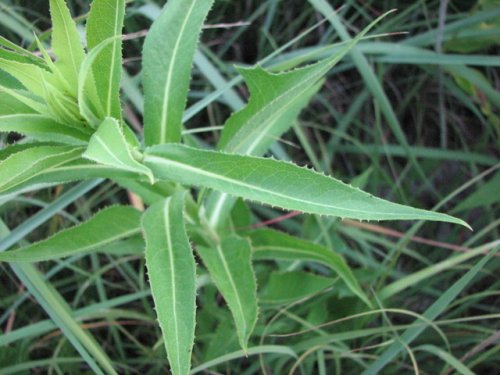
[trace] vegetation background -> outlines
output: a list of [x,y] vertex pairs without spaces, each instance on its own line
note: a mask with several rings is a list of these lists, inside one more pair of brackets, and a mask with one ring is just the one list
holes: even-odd
[[[272,147],[275,158],[291,159],[349,182],[355,179],[367,191],[393,201],[427,209],[437,208],[466,220],[475,231],[445,223],[371,223],[333,220],[304,215],[292,215],[262,206],[253,206],[253,225],[267,225],[331,247],[347,259],[365,290],[380,302],[372,312],[337,284],[309,290],[306,282],[290,288],[290,299],[273,301],[273,290],[261,296],[261,315],[251,344],[256,348],[247,359],[240,351],[230,315],[205,274],[198,275],[205,292],[199,296],[198,322],[192,367],[207,373],[252,374],[256,373],[353,374],[368,369],[396,343],[403,349],[381,372],[390,373],[496,374],[500,369],[499,290],[500,259],[495,255],[462,293],[446,302],[453,284],[484,257],[498,248],[500,187],[499,156],[500,120],[500,2],[495,0],[420,1],[218,0],[208,19],[194,67],[186,127],[200,143],[213,144],[226,117],[243,104],[249,95],[243,85],[236,85],[216,100],[208,95],[237,76],[233,63],[254,65],[303,32],[310,31],[269,63],[300,58],[340,40],[339,26],[324,20],[325,3],[340,9],[345,29],[352,35],[388,9],[397,8],[398,12],[383,21],[356,50],[333,69],[319,94],[314,96],[292,131]],[[72,307],[72,319],[89,330],[122,374],[155,374],[167,371],[168,364],[154,313],[142,256],[89,255],[38,264],[48,288],[54,288]],[[0,263],[0,374],[27,373],[83,373],[87,367],[65,336],[48,319],[49,306],[40,306],[36,296],[31,296],[9,266]],[[22,243],[35,241],[90,217],[97,209],[120,202],[142,207],[136,196],[109,182],[98,181],[0,200],[3,237],[10,228]],[[125,22],[123,96],[126,121],[140,134],[141,130],[143,99],[139,82],[143,36],[164,2],[135,0],[129,2]],[[2,0],[0,7],[0,36],[28,47],[33,41],[33,32],[42,35],[51,27],[46,0]],[[329,275],[325,268],[309,263],[278,263],[281,270],[309,270],[319,275]],[[73,13],[83,22],[89,1],[68,1]],[[259,284],[269,278],[275,265],[260,263],[256,270]],[[440,311],[433,321],[417,319],[432,307]],[[1,134],[2,146],[17,141],[16,135]]]

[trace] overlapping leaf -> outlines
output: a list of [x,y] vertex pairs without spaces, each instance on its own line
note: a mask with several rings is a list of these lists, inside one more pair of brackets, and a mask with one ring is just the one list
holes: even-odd
[[[104,112],[105,116],[121,119],[121,108],[119,94],[122,63],[121,38],[114,38],[112,43],[106,46],[96,59],[92,69],[96,84],[97,92],[103,102]],[[109,38],[121,36],[123,26],[125,11],[125,0],[110,1],[108,0],[93,0],[88,18],[86,30],[87,34],[87,46],[90,51],[102,42]]]
[[116,119],[107,117],[101,124],[98,129],[91,138],[86,151],[83,155],[84,157],[102,164],[123,170],[145,175],[153,184],[154,178],[150,170],[135,159],[132,153],[134,152],[132,146],[128,143],[121,126]]
[[51,18],[53,26],[52,37],[52,48],[57,58],[56,65],[63,77],[67,80],[68,86],[71,90],[70,94],[76,98],[78,85],[78,75],[81,64],[83,62],[85,55],[75,23],[72,18],[68,8],[64,0],[50,0],[50,6]]

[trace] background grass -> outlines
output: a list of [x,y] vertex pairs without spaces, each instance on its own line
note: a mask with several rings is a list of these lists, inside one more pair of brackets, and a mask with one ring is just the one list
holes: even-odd
[[[300,215],[284,220],[283,212],[253,205],[253,223],[273,221],[268,225],[321,243],[346,257],[368,294],[375,296],[378,305],[369,310],[338,284],[299,300],[263,304],[248,359],[239,351],[230,315],[206,274],[199,274],[197,342],[193,359],[197,371],[244,374],[269,373],[325,374],[381,373],[495,373],[499,367],[499,259],[494,252],[498,247],[500,183],[499,171],[500,105],[499,49],[500,7],[498,1],[453,1],[444,9],[439,1],[338,1],[219,0],[211,13],[194,66],[194,76],[186,117],[186,141],[209,147],[215,142],[226,117],[243,105],[248,95],[232,65],[260,63],[273,68],[315,61],[386,10],[400,9],[381,24],[371,35],[392,34],[364,40],[353,53],[330,72],[327,82],[288,134],[271,148],[274,157],[294,160],[348,181],[355,179],[367,191],[398,202],[428,209],[438,208],[467,220],[474,232],[444,223],[360,223]],[[76,373],[105,371],[113,366],[119,373],[158,374],[169,368],[155,319],[142,256],[90,255],[20,267],[0,264],[0,373]],[[125,190],[107,181],[93,181],[0,200],[0,213],[2,220],[0,250],[46,237],[60,229],[86,219],[99,208],[116,203],[142,204]],[[126,119],[137,132],[141,131],[143,101],[140,84],[140,56],[144,34],[163,2],[130,1],[127,10],[123,95]],[[47,1],[4,0],[0,5],[0,35],[27,46],[33,41],[32,31],[43,33],[50,28]],[[260,263],[255,268],[261,286],[274,270],[307,270],[325,276],[329,271],[312,263]],[[88,1],[69,1],[75,16],[88,12]],[[310,28],[314,28],[277,55],[276,51]],[[1,135],[2,145],[17,141],[16,135]],[[337,17],[330,10],[344,5]]]

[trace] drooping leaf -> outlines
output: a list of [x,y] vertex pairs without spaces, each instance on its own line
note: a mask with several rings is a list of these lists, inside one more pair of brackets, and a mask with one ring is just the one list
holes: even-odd
[[414,208],[389,202],[350,186],[338,180],[305,168],[301,168],[291,163],[270,159],[208,151],[175,144],[165,144],[152,147],[146,150],[143,163],[149,167],[157,178],[166,179],[184,184],[207,187],[233,195],[275,206],[309,213],[365,220],[428,220],[449,222],[468,226],[464,221],[444,214]]
[[17,250],[0,253],[0,262],[37,262],[60,258],[81,253],[87,253],[98,250],[107,245],[140,233],[141,229],[140,224],[141,212],[131,207],[121,206],[114,206],[102,210],[85,222],[81,224],[61,231],[49,238]]
[[75,145],[84,145],[88,142],[90,135],[77,129],[59,124],[52,119],[43,115],[33,114],[12,114],[10,115],[0,116],[0,132],[14,132],[30,136],[36,140],[57,142]]
[[[96,59],[92,69],[99,98],[102,98],[105,116],[121,119],[121,108],[119,95],[122,64],[122,45],[121,38],[115,38],[112,43],[105,48]],[[100,43],[111,37],[121,36],[123,26],[125,11],[125,0],[109,1],[111,0],[93,0],[88,18],[86,30],[87,34],[87,44],[89,51]]]
[[197,252],[199,253],[213,280],[222,294],[231,311],[235,322],[239,340],[242,349],[247,350],[248,346],[248,341],[256,323],[258,310],[256,291],[256,283],[251,261],[251,249],[248,240],[240,238],[236,236],[230,236],[222,239],[221,243],[211,248],[197,246]]
[[320,245],[297,238],[284,233],[268,229],[260,229],[248,233],[252,246],[254,260],[289,260],[312,261],[324,264],[340,277],[350,290],[369,306],[371,306],[369,299],[362,290],[356,278],[343,258],[343,257]]
[[61,146],[40,146],[30,148],[11,155],[0,163],[0,174],[2,177],[0,181],[0,193],[3,193],[16,187],[47,170],[76,159],[80,156],[83,150],[81,147]]
[[142,226],[146,239],[146,250],[145,254],[151,290],[164,340],[168,358],[173,375],[185,375],[189,374],[195,327],[195,302],[196,296],[194,256],[185,230],[183,217],[184,193],[176,193],[175,195],[155,204],[149,208],[143,216]]
[[135,159],[133,155],[134,151],[126,139],[121,126],[116,119],[108,117],[101,124],[98,129],[91,138],[87,149],[83,155],[86,158],[105,165],[111,166],[115,168],[140,174],[147,176],[151,183],[154,183],[154,178],[150,170]]
[[146,145],[153,145],[168,142],[179,142],[181,138],[182,118],[186,103],[192,64],[194,54],[203,22],[212,6],[213,0],[169,0],[160,15],[153,24],[144,43],[143,60],[143,81],[145,98],[144,131]]
[[52,33],[52,48],[57,58],[55,63],[58,68],[67,81],[69,86],[72,90],[70,93],[73,97],[77,98],[78,78],[79,70],[85,56],[83,48],[75,23],[72,18],[67,6],[65,0],[50,0],[50,11],[53,28]]
[[295,271],[291,272],[273,272],[267,284],[259,297],[263,303],[280,303],[280,304],[293,302],[306,297],[320,292],[335,283],[336,279],[317,275],[306,272]]

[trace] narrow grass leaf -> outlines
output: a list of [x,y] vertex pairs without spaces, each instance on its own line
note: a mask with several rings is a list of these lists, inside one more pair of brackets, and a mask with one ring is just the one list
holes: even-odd
[[70,94],[76,98],[78,85],[78,75],[81,64],[84,60],[85,54],[75,23],[72,18],[67,6],[65,0],[50,0],[50,10],[53,28],[52,31],[52,48],[57,58],[55,64],[61,72],[62,76],[66,78],[68,85],[72,90]]
[[176,193],[175,195],[155,204],[149,208],[143,216],[142,226],[146,239],[146,262],[152,294],[158,318],[162,332],[171,369],[173,375],[185,375],[189,373],[194,338],[195,324],[195,305],[196,293],[195,278],[196,274],[194,256],[184,226],[184,193]]
[[[449,305],[468,285],[479,272],[484,268],[486,264],[498,250],[498,247],[484,257],[477,263],[464,275],[442,294],[422,315],[423,319],[431,322],[435,320]],[[363,371],[362,375],[372,375],[377,374],[392,360],[422,333],[428,326],[420,322],[416,322],[402,334],[400,338],[385,350],[368,368]]]
[[181,138],[182,118],[186,103],[193,58],[201,29],[204,21],[213,3],[213,0],[169,0],[165,6],[161,14],[154,22],[145,40],[143,55],[143,81],[145,98],[144,129],[146,145],[153,145],[168,142],[179,142]]
[[248,240],[240,238],[236,236],[231,236],[223,239],[220,244],[213,248],[209,248],[198,246],[196,251],[199,253],[213,280],[222,294],[233,315],[240,344],[243,350],[247,350],[248,346],[248,341],[257,321],[258,308],[256,291],[257,289],[255,276],[251,261],[251,248]]
[[[112,44],[106,46],[96,59],[93,65],[92,69],[95,80],[98,96],[102,98],[105,116],[121,119],[121,108],[119,95],[122,64],[122,43],[121,38],[114,38]],[[121,36],[123,26],[125,11],[125,0],[110,1],[108,0],[93,0],[87,21],[86,33],[87,31],[87,44],[89,51],[110,37]]]
[[444,360],[448,364],[454,368],[459,374],[466,375],[475,375],[466,365],[464,365],[461,361],[455,357],[450,353],[434,345],[422,345],[414,349],[416,351],[425,351],[433,355],[435,355]]
[[[240,197],[287,209],[317,214],[364,220],[429,220],[449,222],[468,226],[464,221],[444,214],[422,210],[389,202],[350,186],[340,181],[306,168],[301,168],[291,163],[271,159],[201,150],[182,145],[166,144],[149,148],[145,153],[144,162],[153,172],[157,178],[170,180],[184,184],[207,187]],[[316,194],[309,194],[312,190]]]
[[131,207],[119,206],[114,206],[102,210],[85,222],[81,224],[61,231],[49,238],[22,248],[11,251],[0,253],[0,262],[36,262],[50,260],[82,253],[87,253],[98,250],[103,247],[118,241],[140,233],[141,228],[140,226],[141,212]]
[[108,117],[101,124],[98,129],[91,138],[86,151],[83,156],[98,163],[113,167],[119,169],[136,173],[141,174],[147,177],[151,183],[154,183],[154,178],[150,170],[135,159],[133,155],[133,149],[126,139],[122,127],[116,119]]
[[335,253],[331,250],[317,244],[294,237],[284,233],[269,229],[259,229],[248,234],[252,244],[253,254],[254,260],[274,260],[311,261],[318,262],[325,265],[338,275],[351,291],[361,299],[366,305],[371,306],[369,299],[362,290],[356,278],[342,256]]

